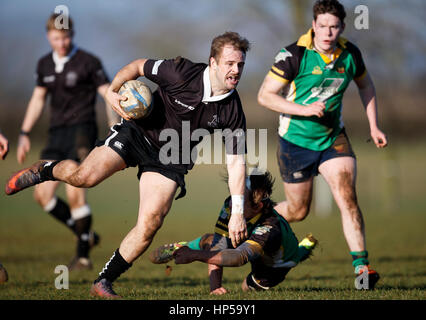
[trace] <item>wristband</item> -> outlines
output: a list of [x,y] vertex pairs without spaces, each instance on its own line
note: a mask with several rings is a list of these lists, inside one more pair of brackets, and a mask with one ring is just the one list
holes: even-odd
[[20,133],[20,135],[24,135],[29,136],[30,132],[25,131],[21,130]]
[[231,196],[232,202],[232,214],[238,214],[243,215],[244,211],[244,195],[233,195]]

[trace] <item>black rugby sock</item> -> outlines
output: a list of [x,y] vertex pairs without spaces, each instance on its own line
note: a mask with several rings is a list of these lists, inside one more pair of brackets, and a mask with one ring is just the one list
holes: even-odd
[[99,274],[99,277],[95,280],[95,284],[103,279],[106,279],[111,282],[115,281],[120,275],[129,269],[132,265],[132,264],[124,260],[124,259],[119,252],[118,248],[114,253],[110,260],[108,261],[103,269]]
[[[52,216],[64,224],[75,233],[75,226],[73,218],[72,220],[70,209],[67,203],[65,203],[62,199],[55,197],[57,198],[52,199],[50,203],[45,207],[45,210]],[[49,205],[54,205],[53,208],[48,208]]]
[[53,176],[53,168],[61,161],[53,161],[48,165],[44,165],[40,172],[41,181],[47,181],[56,180]]
[[79,257],[83,257],[88,258],[90,248],[89,247],[89,234],[92,223],[92,216],[90,215],[83,218],[76,220],[75,221],[75,232],[78,238],[77,247],[77,256]]

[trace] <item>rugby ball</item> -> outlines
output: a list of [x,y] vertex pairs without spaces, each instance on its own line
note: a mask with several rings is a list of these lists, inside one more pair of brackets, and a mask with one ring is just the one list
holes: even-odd
[[152,92],[148,86],[144,83],[140,81],[136,80],[131,80],[125,82],[121,87],[118,93],[123,96],[127,97],[127,100],[120,100],[120,106],[125,113],[129,115],[133,119],[140,119],[148,116],[152,110],[153,106]]

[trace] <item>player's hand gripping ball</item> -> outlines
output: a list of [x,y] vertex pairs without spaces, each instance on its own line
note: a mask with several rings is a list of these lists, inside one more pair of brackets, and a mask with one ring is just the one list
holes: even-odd
[[131,80],[125,82],[120,88],[118,93],[123,96],[127,97],[127,100],[120,101],[120,106],[125,113],[129,115],[133,119],[140,119],[148,116],[152,110],[153,106],[152,92],[148,86],[144,83],[140,81],[136,80]]

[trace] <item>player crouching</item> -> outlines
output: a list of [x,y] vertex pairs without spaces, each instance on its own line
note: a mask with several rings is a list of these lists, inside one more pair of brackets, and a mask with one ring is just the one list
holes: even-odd
[[262,174],[252,174],[247,179],[244,201],[244,216],[247,222],[247,227],[249,238],[234,249],[228,234],[228,223],[230,218],[232,205],[230,196],[226,199],[217,220],[214,234],[206,234],[192,241],[164,245],[151,252],[150,259],[153,263],[166,263],[174,258],[176,264],[185,264],[197,261],[209,263],[210,293],[220,295],[228,292],[222,285],[223,267],[239,267],[251,261],[252,270],[242,283],[243,291],[254,290],[266,290],[279,284],[284,280],[288,272],[300,262],[306,260],[311,254],[318,241],[310,234],[299,243],[288,223],[274,209],[274,203],[270,198],[274,182],[269,172]]

